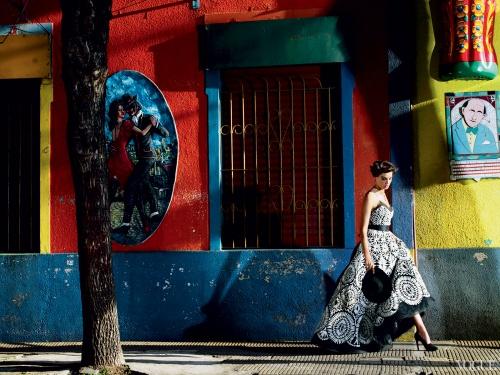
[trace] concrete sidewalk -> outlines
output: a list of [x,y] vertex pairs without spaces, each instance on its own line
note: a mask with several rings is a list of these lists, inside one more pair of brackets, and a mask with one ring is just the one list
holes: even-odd
[[[135,373],[150,374],[214,375],[231,374],[249,375],[326,374],[415,374],[421,375],[438,374],[475,374],[479,373],[500,374],[500,341],[444,341],[435,343],[440,346],[438,352],[417,351],[414,343],[398,342],[387,352],[341,355],[325,354],[315,347],[307,343],[252,343],[240,342],[236,343],[222,342],[190,343],[168,342],[154,343],[124,342],[123,346],[127,363]],[[19,343],[17,344],[0,344],[0,374],[69,374],[71,369],[78,366],[80,358],[80,343]]]

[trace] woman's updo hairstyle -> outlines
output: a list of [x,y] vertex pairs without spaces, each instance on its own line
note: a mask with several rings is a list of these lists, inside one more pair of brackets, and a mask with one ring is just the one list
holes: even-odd
[[385,161],[377,160],[370,166],[370,170],[373,177],[377,177],[382,174],[391,172],[395,173],[398,169],[394,164],[388,161]]

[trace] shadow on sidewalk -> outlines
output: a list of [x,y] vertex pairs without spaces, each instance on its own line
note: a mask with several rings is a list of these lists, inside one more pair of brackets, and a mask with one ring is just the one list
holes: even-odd
[[63,371],[67,370],[71,371],[79,368],[79,361],[75,362],[47,361],[34,361],[26,362],[25,360],[19,361],[16,360],[10,361],[0,362],[0,373],[19,373],[34,372]]
[[14,343],[0,343],[0,353],[10,353],[14,352],[19,353],[35,353],[66,352],[81,353],[81,343],[48,343],[44,342],[36,343],[29,343],[18,342]]

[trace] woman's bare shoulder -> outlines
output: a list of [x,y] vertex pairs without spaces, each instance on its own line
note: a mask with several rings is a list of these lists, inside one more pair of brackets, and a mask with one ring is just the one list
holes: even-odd
[[364,201],[365,205],[370,207],[373,208],[379,204],[380,198],[377,191],[372,189],[373,190],[369,190],[365,195]]

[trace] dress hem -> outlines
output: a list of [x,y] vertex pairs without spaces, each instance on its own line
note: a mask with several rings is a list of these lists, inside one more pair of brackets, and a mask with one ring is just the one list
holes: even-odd
[[412,317],[418,313],[423,316],[428,307],[429,302],[433,297],[424,297],[420,303],[413,306],[402,302],[395,313],[389,317],[385,318],[383,323],[374,329],[374,333],[373,340],[367,344],[361,344],[357,347],[346,342],[338,344],[329,339],[323,340],[319,338],[317,332],[313,336],[311,343],[328,352],[332,353],[353,354],[367,352],[374,352],[388,350],[392,347],[394,340],[406,332],[414,325]]

